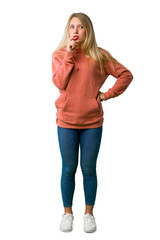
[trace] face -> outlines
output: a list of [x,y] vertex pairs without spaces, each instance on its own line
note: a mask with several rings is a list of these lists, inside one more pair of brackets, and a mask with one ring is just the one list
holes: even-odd
[[72,39],[73,38],[75,34],[76,35],[80,38],[76,39],[78,40],[74,40],[76,44],[80,47],[84,40],[85,40],[86,32],[86,31],[83,25],[79,19],[80,18],[74,17],[73,17],[70,22],[69,27],[69,35]]

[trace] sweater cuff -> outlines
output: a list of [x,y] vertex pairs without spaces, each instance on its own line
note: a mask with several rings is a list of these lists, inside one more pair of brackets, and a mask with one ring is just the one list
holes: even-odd
[[69,61],[73,62],[72,57],[73,57],[73,53],[68,51],[66,51],[66,53],[63,59],[63,61],[68,61],[71,62]]
[[114,97],[115,96],[111,96],[113,95],[109,92],[111,91],[108,91],[104,93],[105,99],[106,100],[107,100]]

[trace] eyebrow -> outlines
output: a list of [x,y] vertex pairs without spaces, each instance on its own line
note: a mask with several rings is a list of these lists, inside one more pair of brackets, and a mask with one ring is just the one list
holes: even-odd
[[[77,26],[82,25],[84,24],[77,24]],[[74,24],[70,23],[72,24],[69,25],[76,25]]]

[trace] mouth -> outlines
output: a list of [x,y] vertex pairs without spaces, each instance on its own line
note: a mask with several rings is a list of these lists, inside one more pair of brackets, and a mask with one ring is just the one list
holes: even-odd
[[75,40],[75,41],[79,39],[79,36],[75,35],[74,37],[73,35],[73,40]]

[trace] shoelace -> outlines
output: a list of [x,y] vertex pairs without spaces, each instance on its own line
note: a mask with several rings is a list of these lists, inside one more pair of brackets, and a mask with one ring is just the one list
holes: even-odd
[[94,221],[94,217],[92,215],[88,215],[88,213],[85,217],[85,221],[87,221],[89,223],[93,223]]
[[69,214],[62,214],[62,216],[65,216],[63,220],[64,221],[68,221],[72,222],[72,216]]

